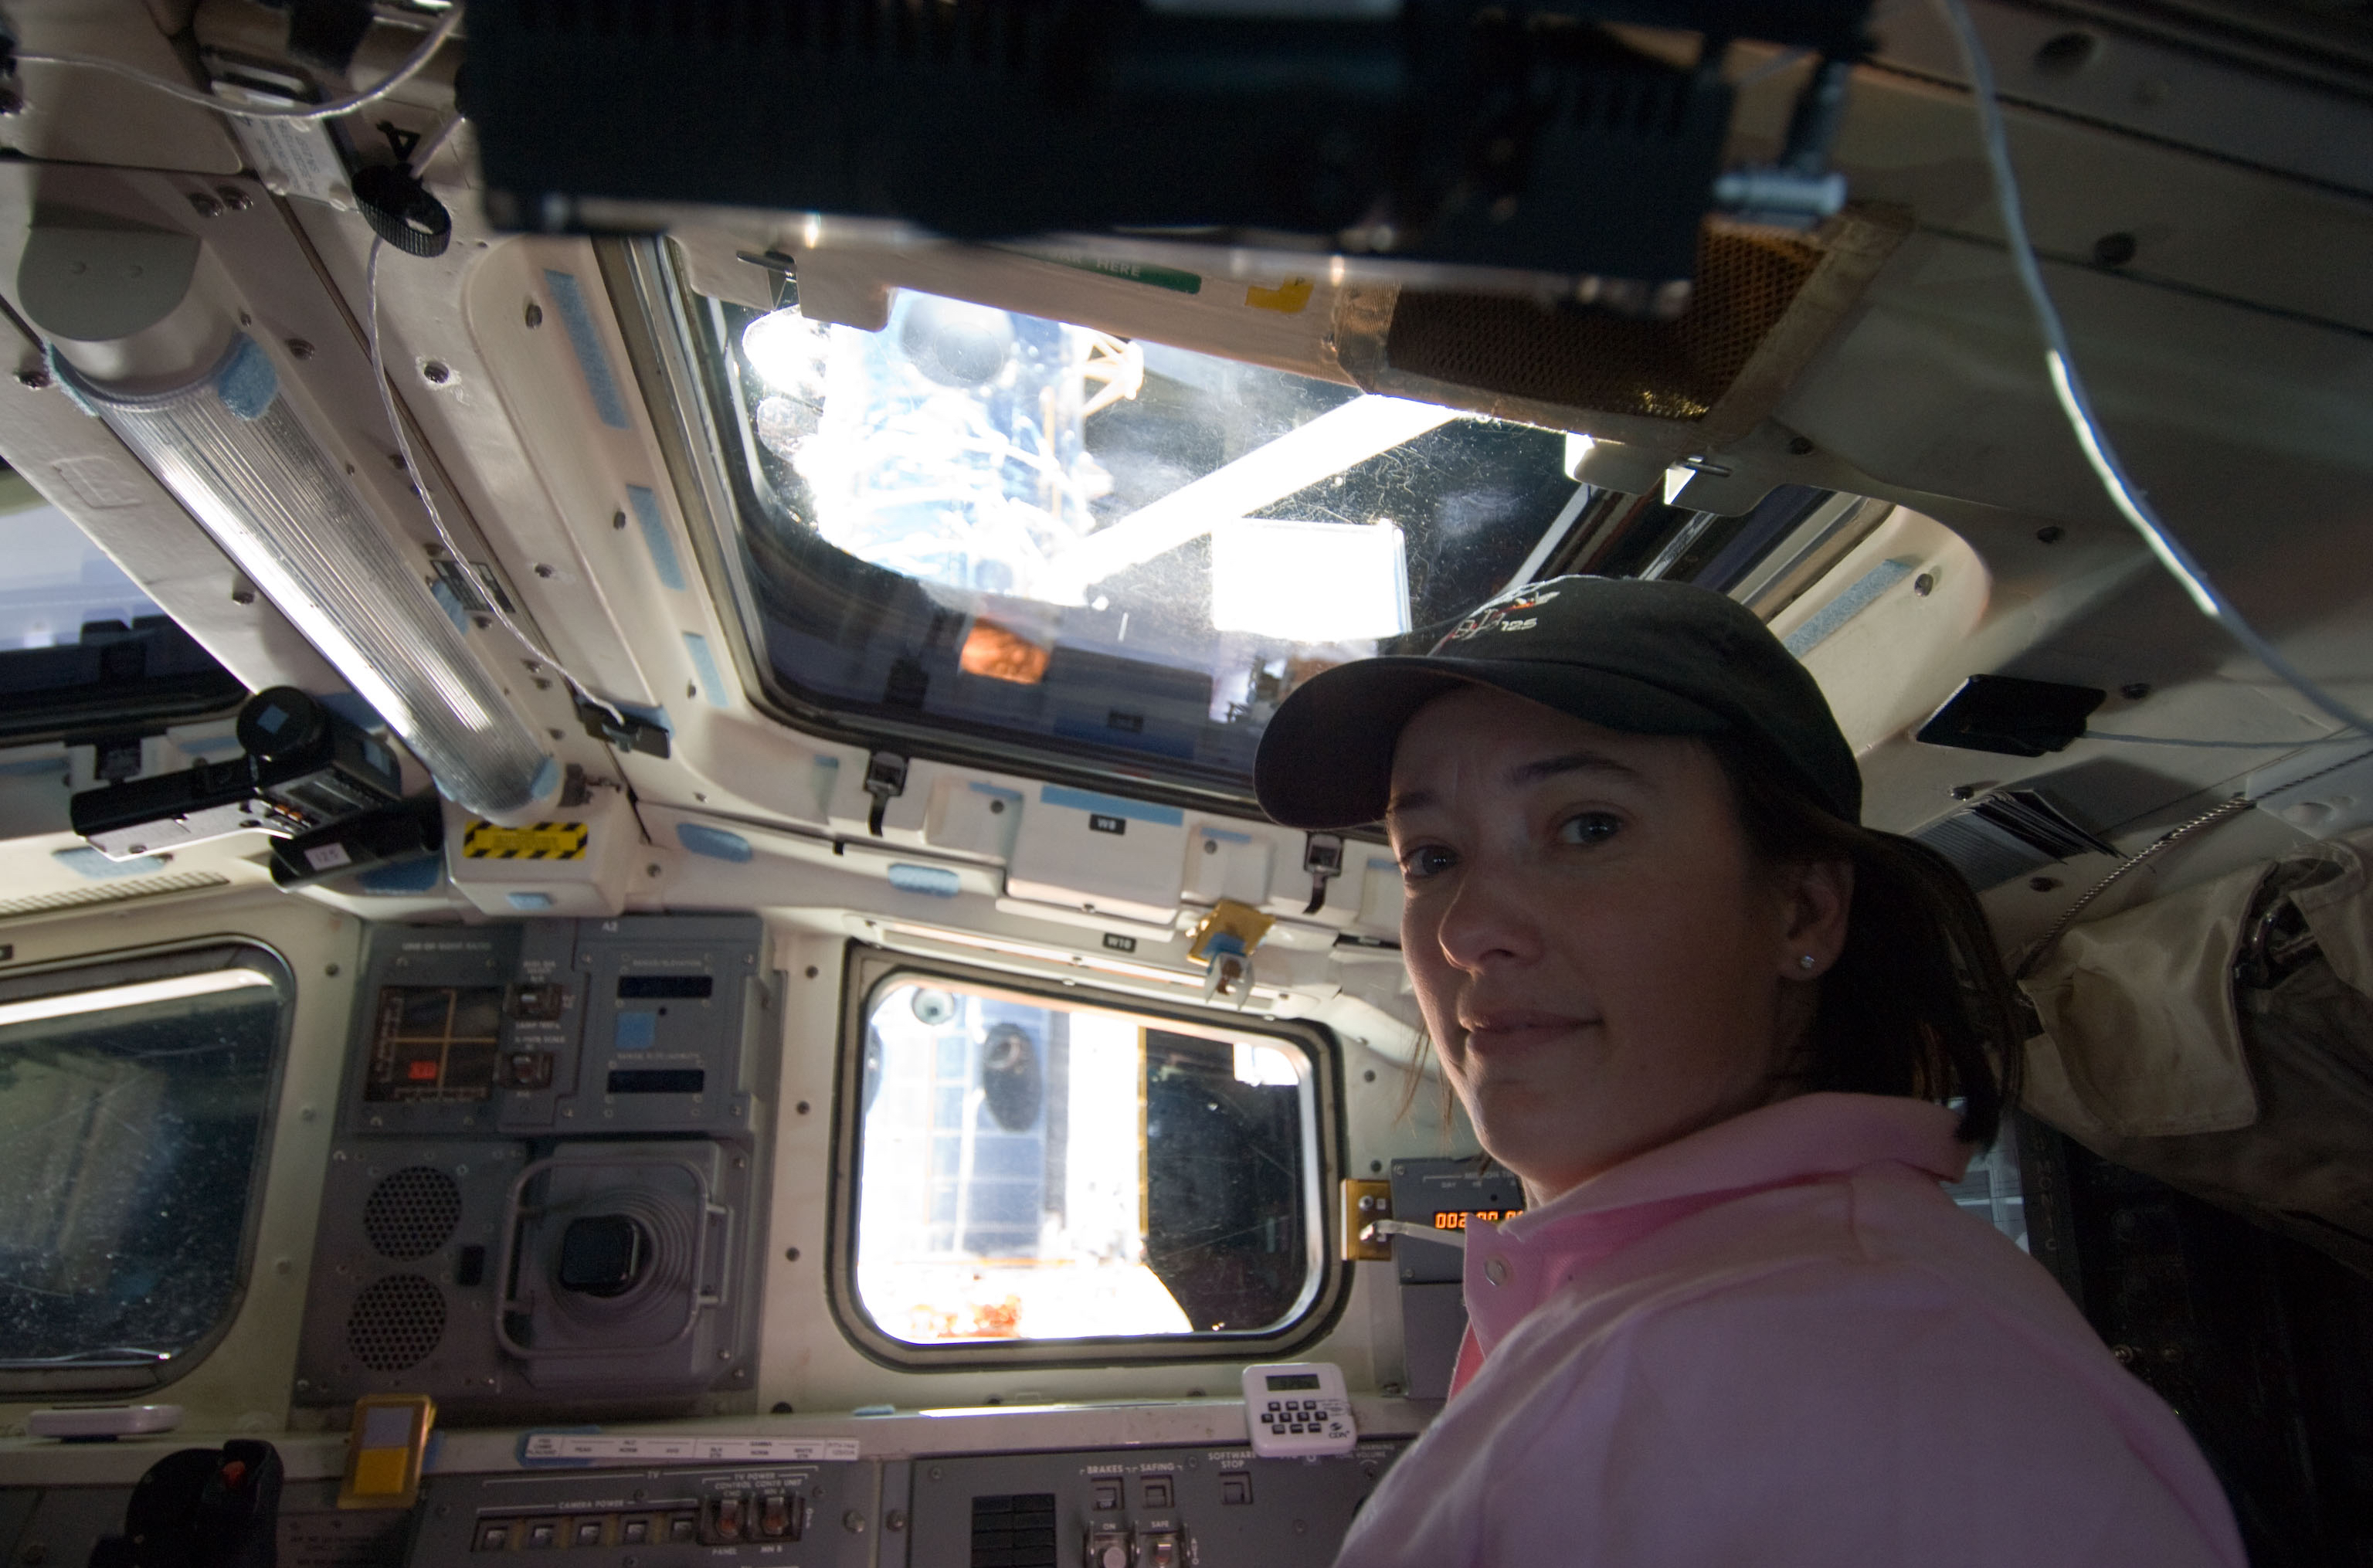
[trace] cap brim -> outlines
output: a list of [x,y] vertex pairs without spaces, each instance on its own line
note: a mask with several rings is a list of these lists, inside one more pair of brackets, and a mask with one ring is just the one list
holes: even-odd
[[1261,807],[1280,825],[1315,831],[1360,826],[1381,819],[1389,799],[1392,766],[1400,731],[1419,708],[1443,694],[1469,684],[1497,688],[1610,729],[1642,734],[1705,734],[1732,727],[1722,716],[1692,700],[1631,677],[1567,663],[1406,656],[1361,660],[1320,673],[1292,693],[1264,731],[1255,764],[1255,787]]

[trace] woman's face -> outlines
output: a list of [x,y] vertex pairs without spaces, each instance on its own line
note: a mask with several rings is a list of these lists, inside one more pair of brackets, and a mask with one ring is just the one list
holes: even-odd
[[1486,1150],[1522,1177],[1538,1203],[1612,1165],[1785,1094],[1777,1080],[1813,1016],[1814,981],[1841,951],[1852,878],[1846,864],[1769,868],[1749,854],[1725,775],[1702,742],[1619,733],[1491,688],[1469,686],[1432,701],[1408,724],[1397,742],[1386,821],[1405,881],[1404,955],[1442,1061]]

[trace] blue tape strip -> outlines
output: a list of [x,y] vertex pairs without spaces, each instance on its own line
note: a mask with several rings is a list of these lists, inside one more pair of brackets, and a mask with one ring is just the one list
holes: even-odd
[[543,276],[562,319],[598,415],[610,427],[624,430],[632,427],[619,386],[578,279],[570,273],[546,268]]
[[713,707],[729,708],[731,701],[719,668],[704,636],[687,631],[683,635],[704,696]]
[[163,871],[168,863],[160,858],[148,856],[120,861],[109,860],[99,849],[85,846],[60,849],[52,852],[55,860],[90,880],[105,881],[150,875]]
[[957,872],[950,869],[905,863],[893,863],[887,869],[887,877],[893,887],[902,891],[945,898],[956,898],[961,891],[961,883]]
[[1840,629],[1888,590],[1912,573],[1912,564],[1895,560],[1885,560],[1861,578],[1783,640],[1788,652],[1801,659]]
[[747,863],[754,859],[754,849],[749,840],[736,833],[699,824],[680,823],[675,829],[679,843],[686,851],[701,856],[734,863]]
[[1185,817],[1182,810],[1049,784],[1042,786],[1039,796],[1042,803],[1067,807],[1098,814],[1110,815],[1163,825],[1181,826]]
[[652,558],[657,575],[663,585],[672,591],[684,591],[687,585],[654,492],[643,486],[630,485],[626,487],[629,503],[637,520],[646,546]]
[[227,408],[240,420],[250,422],[263,416],[277,395],[277,370],[254,340],[241,333],[215,378],[216,391]]

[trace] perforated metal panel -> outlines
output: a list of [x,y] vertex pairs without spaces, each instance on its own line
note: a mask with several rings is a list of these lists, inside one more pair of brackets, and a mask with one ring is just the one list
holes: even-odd
[[461,1190],[454,1178],[441,1168],[415,1164],[396,1171],[382,1178],[367,1198],[361,1220],[366,1239],[381,1257],[400,1260],[415,1258],[439,1248],[450,1237],[462,1213]]
[[1385,341],[1385,360],[1395,371],[1549,404],[1674,420],[1700,419],[1721,399],[1818,265],[1823,252],[1810,240],[1787,234],[1709,226],[1701,234],[1696,284],[1686,311],[1672,322],[1636,320],[1600,311],[1548,310],[1518,297],[1409,290],[1399,295]]
[[346,1320],[347,1348],[358,1363],[375,1372],[392,1373],[408,1370],[433,1354],[443,1337],[449,1316],[444,1293],[435,1282],[415,1272],[386,1276],[365,1288],[356,1298]]

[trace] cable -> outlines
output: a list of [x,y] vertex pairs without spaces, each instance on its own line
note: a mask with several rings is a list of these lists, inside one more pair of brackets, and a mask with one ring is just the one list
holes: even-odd
[[2173,829],[2113,869],[2063,913],[2040,942],[2027,954],[2012,976],[2014,983],[2026,980],[2056,946],[2062,936],[2086,908],[2122,879],[2180,842],[2257,804],[2248,796],[2236,796]]
[[2149,745],[2194,748],[2272,750],[2343,743],[2363,743],[2365,737],[2355,733],[2283,740],[2251,741],[2210,740],[2136,735],[2087,730],[2081,738]]
[[1936,0],[1955,35],[1965,61],[2011,260],[2046,342],[2046,364],[2054,392],[2093,471],[2116,507],[2207,618],[2218,625],[2248,653],[2322,711],[2353,729],[2373,734],[2373,722],[2323,690],[2276,650],[2218,591],[2201,566],[2164,525],[2142,490],[2129,477],[2094,409],[2078,370],[2063,320],[2046,287],[2025,221],[1995,77],[1964,0]]
[[457,4],[391,76],[366,92],[320,104],[277,107],[236,105],[212,93],[202,92],[100,55],[20,53],[14,57],[18,63],[72,66],[102,71],[132,80],[172,98],[237,118],[307,122],[329,120],[357,111],[382,99],[416,76],[454,31],[462,15]]
[[[378,271],[385,241],[374,237],[368,257],[366,274],[367,334],[370,363],[384,413],[413,483],[435,532],[451,559],[466,573],[470,558],[449,529],[434,498],[433,486],[415,457],[385,369],[381,344]],[[579,701],[602,709],[623,730],[627,720],[612,705],[593,693],[555,656],[520,627],[503,608],[492,592],[480,595],[488,613],[533,657],[555,671]]]

